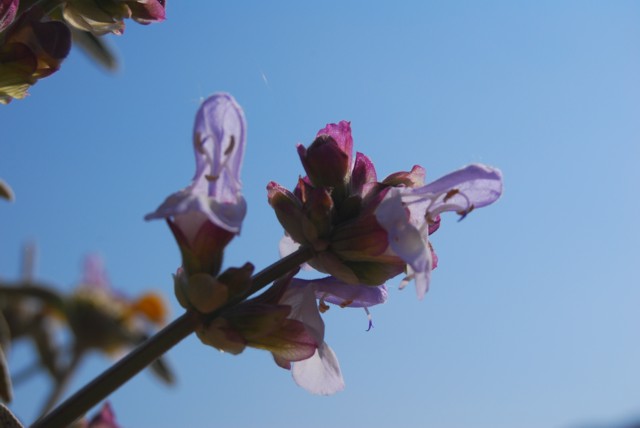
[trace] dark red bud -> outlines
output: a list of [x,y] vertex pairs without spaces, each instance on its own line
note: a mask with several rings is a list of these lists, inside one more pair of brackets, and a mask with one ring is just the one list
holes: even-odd
[[331,136],[321,135],[306,149],[301,146],[297,147],[303,165],[312,184],[317,187],[343,187],[348,178],[350,165],[349,164],[349,157]]

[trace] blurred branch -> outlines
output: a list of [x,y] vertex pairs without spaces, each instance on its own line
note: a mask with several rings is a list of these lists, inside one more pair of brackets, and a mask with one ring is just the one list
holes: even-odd
[[13,299],[34,298],[56,309],[62,309],[64,306],[64,300],[61,295],[53,291],[51,286],[42,283],[38,283],[30,281],[22,281],[12,282],[0,281],[0,298]]
[[27,242],[23,247],[22,257],[21,262],[21,276],[23,281],[31,283],[34,279],[36,271],[37,253],[37,245],[33,242]]
[[43,416],[52,409],[62,396],[66,390],[69,384],[71,379],[75,373],[82,358],[86,354],[81,350],[74,350],[71,360],[66,368],[62,372],[57,375],[54,388],[49,397],[46,401],[40,413],[41,416]]

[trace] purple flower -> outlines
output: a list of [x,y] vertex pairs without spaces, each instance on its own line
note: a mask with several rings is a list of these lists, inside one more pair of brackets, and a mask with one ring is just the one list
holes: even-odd
[[146,216],[146,220],[163,218],[167,220],[181,248],[184,267],[189,274],[203,272],[215,275],[220,269],[222,250],[235,235],[239,233],[246,211],[246,203],[241,194],[240,173],[246,140],[246,125],[243,111],[231,95],[220,93],[212,96],[203,102],[196,116],[193,135],[193,141],[196,160],[196,170],[192,183],[188,187],[169,196],[156,211]]
[[429,234],[435,232],[439,224],[441,213],[451,211],[458,213],[463,218],[474,209],[486,206],[496,201],[502,194],[502,173],[497,169],[479,164],[473,164],[449,174],[427,185],[418,187],[395,187],[388,192],[376,211],[376,219],[388,233],[389,247],[408,264],[409,275],[405,279],[405,285],[408,280],[415,279],[417,295],[421,300],[428,290],[431,270],[435,267],[434,255],[428,240]]
[[[288,288],[280,302],[292,307],[289,317],[301,321],[315,339],[318,345],[312,357],[293,363],[292,374],[294,381],[300,386],[313,394],[328,395],[344,390],[344,382],[338,361],[334,352],[324,340],[324,324],[319,312],[328,310],[327,302],[344,307],[362,307],[366,308],[386,302],[387,292],[385,285],[371,286],[347,284],[332,277],[327,277],[319,280],[306,280],[294,278]],[[276,360],[283,368],[291,368],[291,365],[282,364]],[[320,311],[315,300],[320,299]]]
[[428,287],[430,271],[437,265],[437,258],[428,240],[428,235],[438,230],[441,212],[454,211],[464,217],[472,210],[492,203],[501,195],[503,178],[498,170],[482,165],[472,165],[425,186],[425,169],[416,165],[409,171],[395,172],[379,182],[373,162],[361,152],[352,157],[353,143],[349,121],[331,124],[320,130],[313,143],[306,149],[299,145],[297,149],[307,176],[298,180],[298,184],[292,193],[273,181],[267,187],[269,201],[286,232],[280,248],[283,255],[303,245],[316,251],[308,265],[350,284],[378,285],[403,272],[409,273],[403,284],[415,278],[419,297],[423,297]]
[[[270,351],[277,365],[291,371],[295,382],[311,393],[325,395],[336,393],[344,388],[344,382],[336,355],[324,340],[324,323],[320,314],[328,309],[326,302],[345,307],[367,308],[386,301],[387,291],[385,286],[356,286],[342,282],[332,277],[316,280],[304,280],[291,277],[296,273],[292,271],[288,276],[281,278],[266,292],[229,309],[212,321],[196,329],[196,333],[203,343],[232,354],[240,354],[247,346]],[[317,304],[320,299],[320,310]]]

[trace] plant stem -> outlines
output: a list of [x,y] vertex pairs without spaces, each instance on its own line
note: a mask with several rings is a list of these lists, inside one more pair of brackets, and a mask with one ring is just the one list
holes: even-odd
[[313,256],[313,250],[306,248],[300,249],[259,272],[252,277],[252,284],[249,290],[239,297],[230,301],[210,314],[204,315],[192,311],[188,311],[159,332],[141,344],[126,356],[71,396],[55,409],[35,422],[30,428],[63,428],[68,426],[166,352],[186,337],[193,333],[195,329],[204,319],[211,320],[219,316],[226,310],[236,305],[275,280],[296,268]]

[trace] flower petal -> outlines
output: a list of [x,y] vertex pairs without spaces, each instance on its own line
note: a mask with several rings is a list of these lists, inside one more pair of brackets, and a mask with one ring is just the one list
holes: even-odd
[[191,188],[199,193],[202,188],[207,188],[206,194],[214,198],[219,202],[235,202],[241,188],[240,173],[246,142],[246,124],[243,111],[231,95],[224,93],[218,93],[205,100],[196,114],[194,129],[194,139],[196,158],[196,173]]
[[390,190],[385,198],[376,211],[378,222],[388,231],[388,240],[390,248],[411,267],[415,275],[418,298],[422,299],[428,289],[430,273],[432,266],[431,252],[427,249],[426,232],[424,236],[409,220],[407,211],[402,202],[401,188],[395,188]]
[[457,211],[463,214],[470,212],[474,208],[479,208],[490,204],[497,200],[502,194],[502,175],[500,170],[481,164],[473,164],[449,174],[423,187],[411,189],[403,189],[403,201],[408,204],[417,203],[423,205],[422,216],[428,211],[431,217],[445,211]]
[[246,125],[243,111],[230,94],[220,93],[212,96],[203,102],[196,116],[194,128],[194,147],[196,158],[196,172],[190,186],[169,196],[156,211],[145,216],[145,220],[174,217],[192,212],[202,213],[214,224],[233,233],[239,233],[241,225],[246,213],[246,202],[240,193],[241,187],[240,172],[246,141]]
[[[279,253],[281,258],[283,258],[299,249],[301,245],[295,241],[288,235],[284,235],[282,239],[280,240],[279,245]],[[309,264],[305,262],[300,266],[302,270],[314,270]]]
[[[315,293],[311,287],[303,287],[289,286],[279,303],[285,305],[289,305],[291,308],[288,318],[302,322],[318,344],[324,342],[324,323],[320,315],[316,302]],[[303,280],[293,279],[291,284],[297,283]]]
[[312,357],[302,361],[294,362],[292,370],[292,375],[295,382],[304,389],[314,394],[325,395],[330,395],[343,390],[345,385],[337,358],[332,350],[324,341],[318,348]]
[[317,132],[317,137],[324,135],[331,136],[342,150],[348,157],[349,161],[347,165],[351,165],[352,154],[353,150],[353,141],[351,131],[350,122],[342,120],[337,124],[328,124],[322,129]]
[[351,188],[351,193],[364,197],[375,184],[377,180],[377,176],[374,164],[367,156],[357,151],[350,182]]
[[424,186],[425,174],[424,168],[418,165],[414,165],[410,172],[403,171],[397,172],[388,176],[384,179],[382,183],[386,185],[397,187],[403,186],[408,187],[414,188]]
[[144,25],[156,22],[164,21],[166,17],[165,6],[165,0],[140,0],[128,2],[128,6],[131,11],[131,18],[137,22]]
[[349,284],[341,281],[331,276],[317,280],[306,280],[295,278],[292,281],[290,287],[305,288],[310,288],[314,290],[316,298],[343,307],[370,307],[375,305],[384,303],[388,296],[386,285],[375,286],[356,284]]

